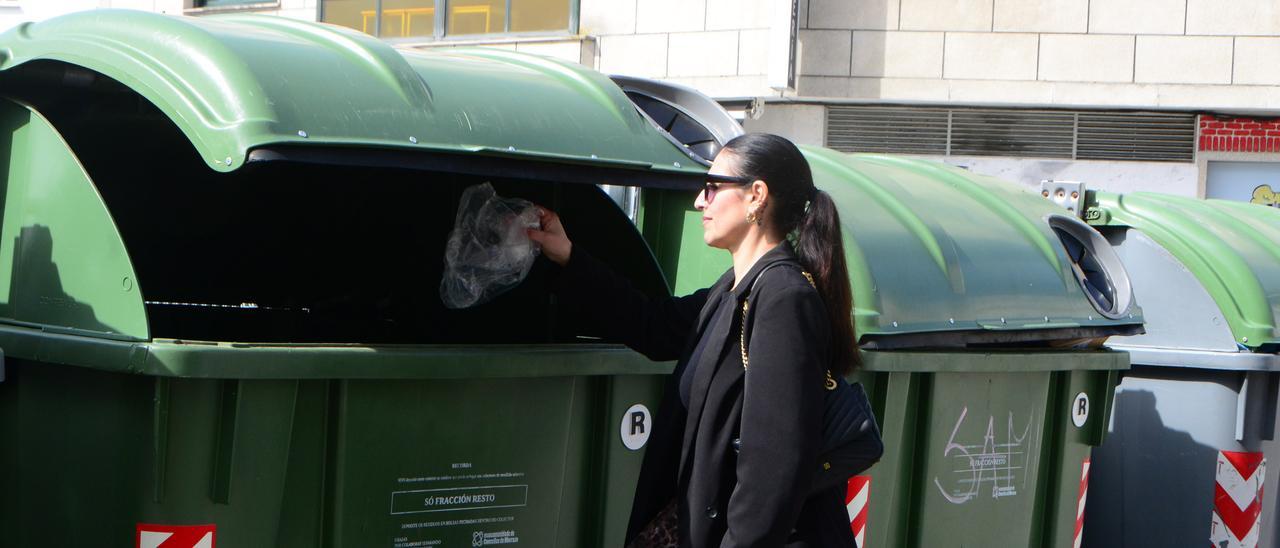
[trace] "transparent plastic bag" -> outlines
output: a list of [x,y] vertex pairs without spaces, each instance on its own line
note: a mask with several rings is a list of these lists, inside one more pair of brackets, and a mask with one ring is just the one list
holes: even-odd
[[528,238],[526,230],[540,226],[536,208],[532,203],[518,198],[501,198],[488,182],[466,188],[460,200],[454,227],[449,236],[445,253],[445,266],[440,288],[440,296],[446,307],[453,309],[467,308],[487,302],[520,284],[527,275],[540,250],[537,243]]

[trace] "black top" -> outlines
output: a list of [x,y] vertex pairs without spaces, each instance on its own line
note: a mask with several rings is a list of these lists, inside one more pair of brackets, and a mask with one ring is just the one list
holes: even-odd
[[[679,388],[681,401],[687,410],[689,403],[689,394],[694,376],[703,359],[703,354],[708,344],[710,337],[704,335],[698,338],[697,343],[687,361],[688,365],[680,376]],[[717,325],[728,316],[733,317],[735,325],[732,332],[737,333],[739,328],[736,324],[740,321],[739,308],[735,305],[738,301],[736,293],[729,291],[734,298],[723,298],[719,300],[720,304],[716,308],[710,320],[710,325]],[[728,345],[723,352],[740,352],[740,338],[739,342]],[[709,367],[714,366],[714,362],[719,360],[722,356],[707,357],[712,362]]]
[[[654,360],[679,360],[669,380],[647,444],[626,539],[608,539],[625,545],[674,499],[677,505],[682,548],[757,546],[854,546],[842,489],[837,486],[809,497],[821,443],[825,372],[831,360],[831,330],[822,299],[797,268],[774,268],[760,274],[769,264],[796,260],[790,245],[782,244],[765,254],[738,282],[751,296],[733,293],[734,272],[726,272],[714,286],[683,297],[643,294],[625,279],[575,247],[560,277],[562,309],[575,312],[581,331],[624,344]],[[735,313],[746,298],[752,310],[747,332],[751,355],[750,370],[742,367]],[[682,403],[680,382],[688,375],[687,405]],[[701,354],[693,365],[693,353],[701,345]]]

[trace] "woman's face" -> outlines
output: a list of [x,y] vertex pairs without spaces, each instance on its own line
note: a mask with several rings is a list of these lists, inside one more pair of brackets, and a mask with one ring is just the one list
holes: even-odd
[[[709,189],[699,193],[695,200],[695,208],[702,212],[702,224],[704,231],[704,242],[709,246],[724,249],[731,249],[743,240],[751,225],[746,219],[749,210],[748,195],[749,185],[729,183],[714,183],[709,184]],[[720,151],[709,170],[709,174],[736,176],[736,159],[732,152]]]

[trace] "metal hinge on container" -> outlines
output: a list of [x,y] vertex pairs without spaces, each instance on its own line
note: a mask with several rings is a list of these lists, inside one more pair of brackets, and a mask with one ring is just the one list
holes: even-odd
[[1087,203],[1085,199],[1087,191],[1084,182],[1070,181],[1041,180],[1041,192],[1042,196],[1070,211],[1073,215],[1082,219],[1086,219],[1083,206]]
[[1109,213],[1104,209],[1098,208],[1094,191],[1087,189],[1085,183],[1076,181],[1041,180],[1041,192],[1042,196],[1070,211],[1072,215],[1094,225],[1105,224],[1109,221]]

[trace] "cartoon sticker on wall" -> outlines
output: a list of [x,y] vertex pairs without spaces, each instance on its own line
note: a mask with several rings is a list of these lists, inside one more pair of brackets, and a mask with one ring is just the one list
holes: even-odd
[[1250,202],[1251,203],[1280,208],[1280,192],[1274,191],[1269,183],[1255,187]]

